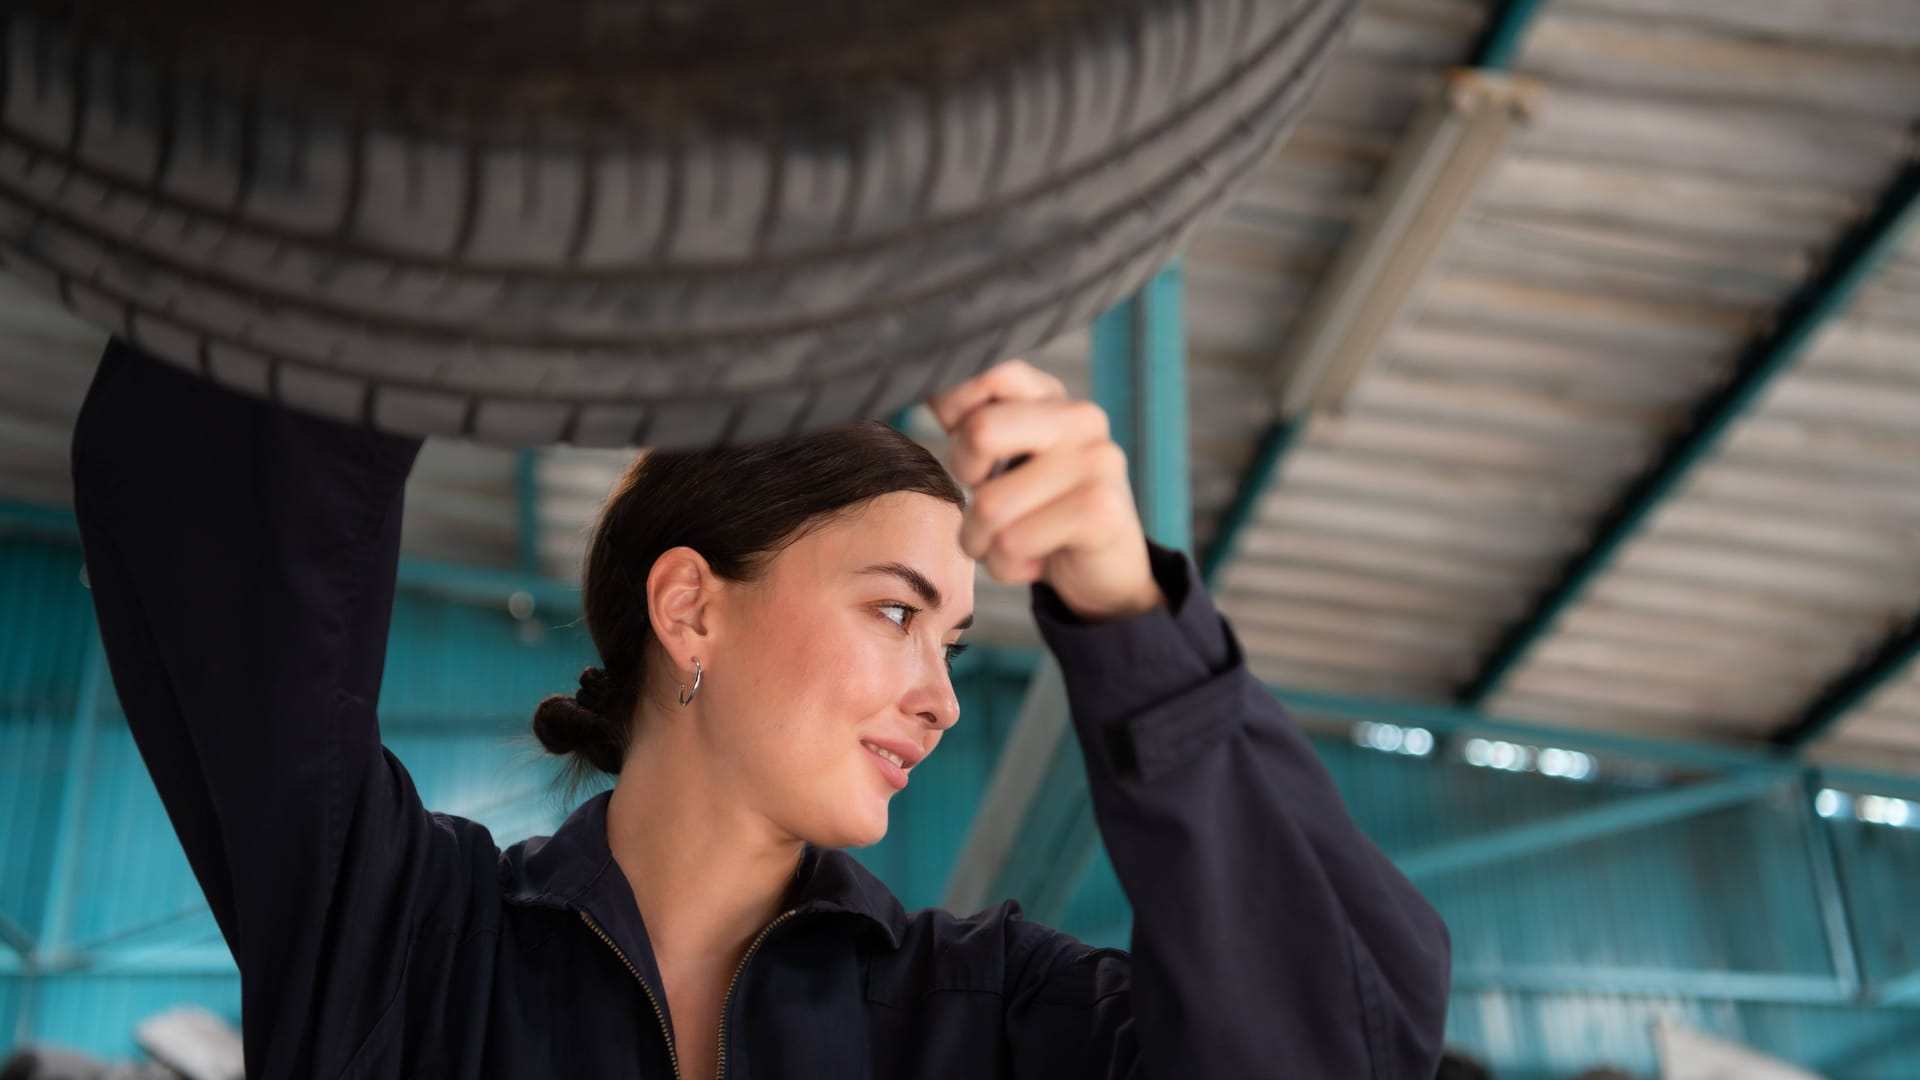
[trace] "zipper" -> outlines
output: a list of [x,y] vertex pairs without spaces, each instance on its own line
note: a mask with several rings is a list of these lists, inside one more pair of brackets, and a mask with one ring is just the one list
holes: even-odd
[[[675,1080],[681,1080],[681,1069],[673,1034],[664,1012],[655,994],[634,965],[607,933],[585,912],[581,911],[579,915],[583,922],[610,948],[639,984],[652,1007],[666,1041]],[[724,1013],[722,1027],[724,1032]]]
[[727,1032],[731,1001],[740,979],[753,955],[775,929],[796,915],[798,910],[788,910],[764,927],[751,943],[734,973],[723,1001],[720,1022],[716,1080],[724,1080],[727,1072]]

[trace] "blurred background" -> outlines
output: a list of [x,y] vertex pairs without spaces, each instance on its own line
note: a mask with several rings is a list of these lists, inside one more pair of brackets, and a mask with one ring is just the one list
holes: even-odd
[[[1354,815],[1436,904],[1454,934],[1457,1075],[1544,1080],[1610,1067],[1626,1075],[1920,1079],[1920,228],[1920,5],[1908,0],[1369,0],[1313,105],[1234,204],[1203,222],[1178,262],[1098,322],[1031,357],[1112,412],[1152,534],[1194,552],[1258,673],[1311,730]],[[0,277],[0,1049],[41,1042],[131,1058],[138,1021],[184,1002],[237,1022],[239,981],[123,725],[99,649],[71,515],[66,444],[104,336]],[[382,726],[431,807],[484,821],[503,845],[553,828],[569,809],[527,732],[532,706],[594,660],[577,612],[585,526],[631,454],[558,448],[516,452],[435,440],[413,477]],[[1021,590],[981,580],[975,646],[957,666],[963,719],[895,808],[888,840],[859,854],[912,907],[1023,900],[1029,915],[1101,944],[1127,944],[1130,913],[1093,829],[1077,754]],[[930,418],[908,411],[893,422],[940,450]],[[1738,1045],[1808,1070],[1771,1073]],[[1689,1073],[1716,1054],[1747,1064]]]

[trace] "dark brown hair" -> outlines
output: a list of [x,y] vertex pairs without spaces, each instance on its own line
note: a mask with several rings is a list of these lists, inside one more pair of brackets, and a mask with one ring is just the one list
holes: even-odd
[[536,709],[532,730],[550,753],[569,756],[573,780],[619,772],[628,747],[635,709],[646,680],[645,664],[656,637],[647,612],[646,579],[659,555],[682,544],[697,551],[721,579],[756,581],[776,554],[802,536],[877,497],[896,492],[917,492],[963,507],[965,495],[936,458],[918,443],[878,421],[860,421],[820,433],[747,446],[641,455],[609,496],[591,534],[584,571],[583,602],[586,623],[603,666],[585,669],[578,693],[548,696]]

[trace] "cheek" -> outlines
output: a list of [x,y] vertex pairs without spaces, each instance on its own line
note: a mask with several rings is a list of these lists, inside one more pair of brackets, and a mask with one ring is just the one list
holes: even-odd
[[748,658],[752,702],[740,702],[740,712],[753,717],[757,747],[797,771],[796,756],[821,766],[821,758],[845,753],[850,735],[866,728],[898,698],[894,668],[898,666],[898,652],[882,633],[866,632],[852,622],[860,613],[845,619],[784,621],[779,630],[756,635],[754,655]]

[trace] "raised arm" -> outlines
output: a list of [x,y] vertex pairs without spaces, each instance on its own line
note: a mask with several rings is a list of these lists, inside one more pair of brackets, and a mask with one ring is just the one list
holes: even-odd
[[1449,984],[1448,932],[1428,904],[1349,818],[1326,771],[1301,732],[1246,667],[1239,648],[1183,555],[1155,547],[1151,558],[1169,606],[1128,620],[1089,625],[1075,618],[1047,586],[1035,586],[1034,608],[1044,636],[1062,668],[1076,732],[1086,758],[1096,819],[1135,916],[1131,961],[1061,941],[1037,947],[1014,997],[1013,1037],[1037,1048],[1105,1035],[1082,1059],[1089,1077],[1197,1078],[1262,1076],[1364,1080],[1430,1078],[1439,1057]]
[[338,1075],[399,999],[410,948],[486,926],[497,851],[483,828],[425,812],[402,766],[381,748],[375,717],[394,593],[403,486],[420,444],[293,413],[216,386],[115,341],[108,346],[77,422],[73,448],[75,507],[108,662],[130,729],[241,972],[247,1070],[253,1076]]
[[1087,763],[1094,813],[1135,916],[1132,956],[1084,947],[1065,936],[1019,923],[1009,961],[1008,1031],[1017,1073],[1028,1076],[1187,1078],[1299,1077],[1332,1080],[1417,1080],[1431,1075],[1439,1054],[1449,982],[1448,934],[1433,910],[1351,820],[1310,744],[1249,669],[1187,558],[1146,543],[1120,454],[1098,407],[1068,399],[1058,379],[1023,364],[1004,364],[929,402],[952,437],[953,475],[975,490],[960,542],[1000,580],[1033,583],[1035,615],[1064,675],[1073,721]]

